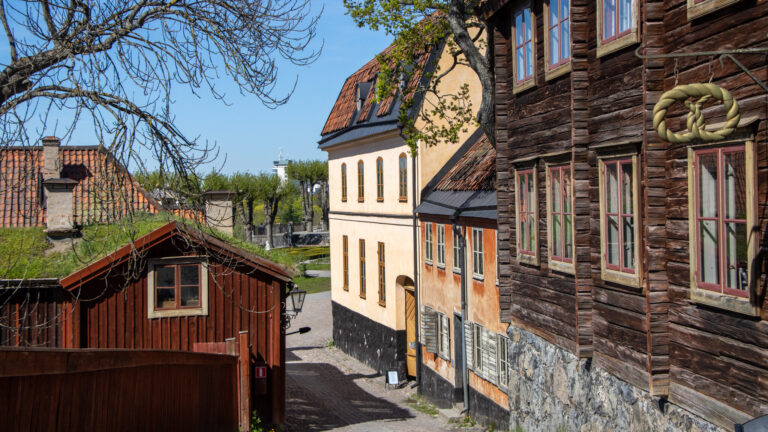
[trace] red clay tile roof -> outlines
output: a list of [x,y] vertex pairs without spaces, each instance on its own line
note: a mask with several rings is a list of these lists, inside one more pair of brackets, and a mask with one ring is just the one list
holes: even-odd
[[[351,126],[357,113],[355,97],[358,83],[372,82],[380,71],[378,56],[376,56],[348,78],[345,82],[320,135],[324,135],[344,129]],[[368,120],[371,115],[371,110],[374,103],[375,89],[373,84],[364,102],[359,118],[358,123]],[[384,117],[391,113],[397,99],[393,94],[380,102],[375,117]],[[423,72],[429,57],[429,52],[421,55],[418,61],[418,70]],[[413,89],[422,77],[422,73],[416,73],[412,78],[409,87]],[[394,47],[390,46],[380,53],[379,56],[389,54]]]
[[477,141],[446,174],[440,181],[435,188],[435,190],[447,191],[476,191],[480,190],[491,191],[496,190],[496,150],[491,144],[485,134],[481,134]]
[[[74,221],[79,224],[102,222],[125,214],[129,209],[153,213],[160,211],[161,205],[149,195],[117,160],[106,151],[97,147],[75,146],[60,146],[61,177],[76,180],[79,184],[73,190],[74,212]],[[46,222],[46,214],[42,174],[42,147],[0,147],[0,227],[17,227],[44,226]]]

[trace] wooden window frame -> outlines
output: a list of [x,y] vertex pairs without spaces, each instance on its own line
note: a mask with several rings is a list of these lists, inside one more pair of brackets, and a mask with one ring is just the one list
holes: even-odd
[[[497,381],[499,388],[506,392],[509,388],[510,373],[508,356],[509,352],[509,338],[501,334],[497,334],[496,337],[497,371]],[[502,354],[502,344],[505,347]],[[503,374],[504,379],[501,378]]]
[[459,242],[462,234],[460,230],[455,229],[456,227],[455,225],[452,230],[452,239],[453,261],[452,265],[454,273],[461,273],[462,267],[464,264],[462,261],[460,244]]
[[[208,316],[208,262],[204,256],[191,256],[189,257],[177,257],[153,259],[148,261],[147,290],[147,311],[149,319],[169,317],[196,316]],[[161,309],[156,309],[155,305],[156,301],[155,284],[155,268],[159,267],[172,266],[191,265],[194,264],[199,265],[199,293],[200,305],[191,307],[181,307]],[[180,291],[180,285],[177,283],[176,298],[178,302]],[[176,276],[176,283],[179,282],[178,270]]]
[[[752,295],[756,281],[752,273],[752,266],[758,254],[759,236],[757,193],[757,171],[755,147],[752,138],[737,142],[719,143],[712,145],[688,147],[689,226],[690,276],[690,297],[692,301],[751,316],[758,316],[760,308],[752,300]],[[731,152],[738,149],[743,149],[745,158],[745,167],[747,254],[747,273],[749,277],[747,291],[741,291],[724,287],[725,283],[724,266],[722,262],[724,243],[723,226],[726,221],[723,212],[724,177],[721,175],[724,152]],[[697,214],[699,200],[697,159],[701,154],[717,153],[718,169],[718,214],[716,218],[718,227],[718,236],[719,270],[721,277],[719,285],[704,283],[699,280],[699,251],[701,246],[698,231],[698,223],[700,219]]]
[[357,164],[358,172],[358,202],[364,202],[364,162],[360,159]]
[[407,156],[405,153],[401,153],[398,158],[399,182],[399,202],[403,203],[408,201],[407,180]]
[[687,19],[690,21],[739,2],[741,0],[687,0]]
[[378,304],[381,306],[386,306],[386,283],[385,250],[385,244],[382,242],[378,242],[377,248],[378,268]]
[[436,244],[436,264],[438,268],[445,269],[445,224],[436,224],[437,239]]
[[639,42],[639,24],[638,19],[639,13],[638,0],[630,0],[631,26],[628,30],[619,32],[619,22],[620,10],[618,5],[620,0],[614,0],[616,3],[616,34],[606,39],[603,38],[603,9],[605,0],[597,0],[597,48],[596,55],[598,58],[635,44]]
[[[534,265],[539,265],[538,203],[538,174],[535,166],[529,168],[516,170],[515,175],[515,187],[516,235],[517,256],[518,262]],[[527,215],[531,215],[534,223],[533,238],[533,250],[524,249],[522,245],[523,233],[521,223],[522,194],[519,187],[520,181],[520,177],[529,173],[531,177],[533,194],[529,199],[528,208],[533,210],[523,212]]]
[[[484,255],[483,232],[483,228],[472,227],[472,273],[473,279],[480,280],[484,280]],[[479,267],[480,272],[477,271]],[[479,262],[479,266],[477,264]]]
[[341,202],[347,202],[347,167],[346,163],[342,163],[341,168]]
[[[545,35],[544,41],[545,59],[545,80],[550,80],[568,73],[571,71],[572,48],[572,38],[570,14],[571,6],[571,0],[565,0],[569,2],[568,9],[568,17],[564,19],[559,16],[561,9],[561,4],[564,0],[550,0],[544,2],[544,8],[543,8]],[[557,63],[551,64],[551,52],[552,48],[550,43],[552,30],[555,29],[559,32],[563,23],[568,21],[568,32],[569,56],[565,58],[561,58]],[[551,2],[557,3],[558,19],[558,23],[554,24],[550,23]],[[562,37],[558,42],[562,45]],[[558,57],[560,57],[561,49],[559,49]]]
[[384,202],[384,179],[383,158],[379,156],[376,161],[376,169],[377,191],[377,202]]
[[342,287],[345,291],[349,291],[349,265],[348,242],[348,238],[347,234],[342,236],[343,260],[343,283]]
[[[638,157],[636,153],[628,154],[612,155],[599,158],[599,183],[600,233],[600,247],[601,277],[605,281],[641,288],[643,270],[642,266],[643,260],[641,253],[641,230],[642,222],[640,217]],[[626,163],[630,163],[632,167],[632,177],[633,185],[632,189],[633,207],[632,217],[634,218],[634,236],[635,240],[633,253],[635,257],[635,268],[622,267],[623,256],[620,252],[619,266],[609,265],[607,261],[607,215],[606,211],[607,191],[605,185],[606,178],[605,174],[606,164],[619,163],[618,167]],[[623,231],[620,217],[619,224],[619,244],[623,244]],[[618,211],[621,215],[621,200],[617,204]],[[621,191],[620,183],[616,190]],[[619,252],[623,251],[622,245]],[[625,216],[630,214],[626,212]]]
[[[535,86],[536,80],[536,18],[531,3],[527,2],[516,10],[512,15],[512,37],[511,37],[513,64],[513,94],[519,93]],[[518,80],[518,69],[517,52],[518,48],[523,47],[523,61],[526,61],[525,47],[529,42],[531,45],[531,61],[533,66],[531,75],[526,75],[525,72],[522,80]],[[516,21],[518,15],[523,15],[527,9],[530,15],[531,39],[525,39],[525,32],[523,37],[524,39],[522,45],[517,45],[517,28]],[[525,20],[522,25],[525,27]]]
[[360,290],[359,294],[360,298],[365,299],[366,297],[366,262],[365,243],[365,239],[359,239],[359,280]]
[[[573,167],[571,163],[561,164],[548,164],[546,170],[547,228],[548,262],[548,267],[555,270],[572,274],[575,274],[575,223],[573,189]],[[564,222],[566,215],[570,215],[572,220],[571,231],[572,244],[571,247],[571,258],[562,257],[555,254],[555,249],[553,241],[553,226],[554,218],[552,188],[552,175],[556,170],[560,178],[560,184],[563,185],[562,179],[563,173],[567,168],[570,178],[570,188],[569,192],[570,202],[570,212],[565,212],[563,205],[565,197],[562,190],[561,193],[560,214]],[[565,228],[563,223],[561,222],[562,231],[560,235],[562,242],[563,251],[565,251]]]
[[425,263],[431,266],[433,263],[433,249],[432,222],[425,222]]
[[483,367],[485,366],[482,358],[483,346],[483,339],[482,335],[483,331],[483,327],[476,323],[472,323],[473,351],[472,353],[473,357],[473,369],[478,376],[482,375]]

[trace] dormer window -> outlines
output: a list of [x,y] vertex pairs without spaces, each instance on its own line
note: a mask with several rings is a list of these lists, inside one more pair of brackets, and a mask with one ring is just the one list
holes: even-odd
[[374,80],[367,82],[362,82],[357,84],[355,94],[355,104],[357,112],[361,111],[364,103],[370,93],[373,86]]

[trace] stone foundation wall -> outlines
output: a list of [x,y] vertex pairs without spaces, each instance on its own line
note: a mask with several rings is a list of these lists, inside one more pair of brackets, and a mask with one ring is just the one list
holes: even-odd
[[397,370],[400,378],[405,380],[406,374],[405,356],[406,348],[406,330],[398,331],[376,322],[335,302],[332,302],[333,328],[333,335],[334,345],[344,352],[383,374],[388,370]]
[[625,382],[593,365],[589,359],[579,359],[571,353],[531,333],[510,324],[508,331],[511,342],[509,349],[510,377],[509,389],[511,429],[520,426],[525,432],[562,430],[584,432],[629,431],[691,431],[714,432],[723,430],[674,404],[662,403],[645,391]]
[[469,398],[469,408],[470,416],[491,430],[508,430],[510,416],[508,411],[478,391],[470,385],[468,394]]

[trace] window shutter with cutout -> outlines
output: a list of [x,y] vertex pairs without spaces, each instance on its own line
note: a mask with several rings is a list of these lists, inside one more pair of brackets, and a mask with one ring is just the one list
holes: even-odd
[[422,318],[422,330],[424,337],[424,342],[427,352],[432,353],[438,353],[437,340],[437,313],[432,309],[427,307]]

